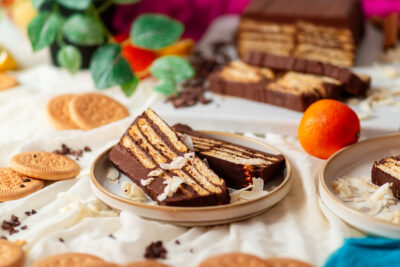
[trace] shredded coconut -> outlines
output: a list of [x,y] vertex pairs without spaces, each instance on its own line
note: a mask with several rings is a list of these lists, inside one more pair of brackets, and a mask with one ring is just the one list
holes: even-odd
[[185,181],[181,178],[177,176],[173,176],[171,179],[167,179],[162,183],[167,185],[166,186],[164,189],[163,193],[162,193],[156,198],[160,201],[164,201],[167,197],[171,197],[178,189],[181,184]]
[[141,179],[141,183],[143,186],[147,186],[147,185],[151,184],[151,182],[155,179],[153,178],[150,178],[146,179]]
[[154,170],[148,173],[148,176],[151,177],[157,177],[161,176],[164,172],[164,171],[160,169],[155,169],[157,170]]
[[262,196],[268,194],[268,192],[264,190],[264,180],[261,178],[257,178],[253,177],[252,180],[253,184],[241,189],[234,191],[230,194],[231,199],[231,203],[233,203],[237,202],[241,200],[249,200],[261,197]]
[[372,184],[369,177],[358,178],[356,177],[342,177],[335,180],[332,184],[332,186],[337,195],[342,201],[351,203],[353,207],[357,209],[370,215],[375,216],[381,213],[385,210],[389,210],[390,212],[390,207],[397,204],[398,200],[394,197],[390,187],[389,183],[379,186]]
[[194,151],[194,147],[193,142],[190,136],[186,134],[183,134],[181,138],[182,141],[190,151]]
[[57,196],[58,199],[68,199],[71,203],[65,206],[58,211],[61,213],[65,213],[71,210],[79,210],[79,215],[76,219],[76,223],[85,217],[118,216],[118,213],[114,211],[105,204],[100,200],[93,196],[87,200],[83,200],[76,196],[68,192],[60,192]]
[[137,186],[137,185],[127,181],[124,181],[121,185],[121,189],[125,196],[126,197],[129,199],[136,201],[142,201],[147,199],[146,195],[145,194],[142,190],[142,189]]
[[108,167],[106,176],[108,180],[112,183],[119,183],[120,172],[116,169],[114,167],[110,166],[111,167]]
[[165,170],[169,170],[182,169],[182,167],[184,167],[188,161],[192,161],[194,159],[195,155],[195,153],[193,152],[187,152],[189,153],[185,153],[183,157],[182,156],[178,156],[173,159],[170,163],[164,163],[160,164],[160,167]]

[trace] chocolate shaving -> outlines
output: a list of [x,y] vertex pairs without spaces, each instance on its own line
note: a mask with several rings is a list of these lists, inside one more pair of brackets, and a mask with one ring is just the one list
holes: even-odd
[[116,238],[113,234],[109,234],[108,237],[112,239],[116,239]]
[[33,215],[37,213],[34,209],[32,209],[31,214]]
[[62,238],[57,239],[60,241],[58,242],[65,243],[65,240]]
[[147,245],[146,250],[144,256],[144,257],[148,259],[156,259],[160,258],[162,259],[166,259],[167,251],[163,246],[163,242],[162,241],[158,241],[156,242],[152,242],[148,247]]
[[209,75],[217,68],[228,63],[232,59],[226,52],[227,46],[231,46],[232,42],[219,41],[211,44],[211,50],[213,54],[213,58],[209,58],[199,51],[195,51],[192,55],[189,60],[195,70],[196,76],[193,78],[186,80],[182,85],[184,89],[176,95],[172,95],[167,98],[165,102],[171,102],[175,108],[180,108],[193,106],[199,103],[204,105],[209,104],[213,100],[205,98],[204,93],[207,91],[206,84]]
[[25,230],[29,228],[28,227],[27,225],[23,225],[22,227],[21,225],[21,230]]
[[175,240],[175,244],[180,245],[181,244],[179,240]]
[[25,215],[30,216],[31,214],[31,212],[30,211],[27,211],[26,210]]
[[62,155],[69,155],[74,156],[76,160],[78,160],[83,156],[83,152],[88,152],[92,151],[90,147],[86,146],[82,149],[74,150],[69,147],[65,144],[61,144],[61,149],[53,151],[53,153],[59,154]]
[[20,231],[14,228],[18,227],[21,224],[18,217],[14,215],[11,215],[11,217],[9,221],[5,220],[4,219],[1,225],[1,229],[5,231],[8,231],[9,235],[11,235]]

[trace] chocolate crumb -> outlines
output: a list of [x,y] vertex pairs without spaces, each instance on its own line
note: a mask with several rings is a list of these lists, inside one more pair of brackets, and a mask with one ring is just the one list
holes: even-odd
[[24,184],[20,184],[20,187],[23,188],[26,186]]
[[195,251],[192,249],[190,249],[189,252],[192,253]]
[[11,219],[12,221],[17,222],[19,221],[19,218],[17,216],[13,215],[12,214]]
[[37,213],[33,208],[31,212],[32,215]]
[[27,178],[25,178],[24,177],[23,182],[31,182],[31,179]]
[[0,236],[0,239],[8,240],[7,237],[3,236]]
[[27,211],[26,210],[25,215],[30,216],[31,214],[31,212],[30,211]]
[[91,152],[92,151],[90,147],[86,146],[84,148],[85,153],[86,152]]
[[144,256],[144,257],[148,259],[156,259],[160,258],[162,259],[166,259],[167,251],[163,246],[163,242],[162,241],[158,241],[156,242],[152,242],[148,247],[147,245],[146,250]]
[[112,239],[116,239],[116,238],[113,234],[109,234],[108,237]]
[[52,152],[54,153],[67,156],[68,155],[72,156],[77,160],[78,160],[83,156],[83,152],[90,152],[91,150],[91,148],[87,146],[86,146],[82,149],[74,150],[69,147],[65,144],[64,143],[61,145],[61,149],[59,149]]
[[175,244],[180,245],[180,241],[179,240],[175,240]]
[[62,238],[57,239],[60,241],[58,242],[65,243],[65,240]]
[[21,225],[21,230],[25,230],[29,228],[28,227],[27,225],[23,225],[22,227]]

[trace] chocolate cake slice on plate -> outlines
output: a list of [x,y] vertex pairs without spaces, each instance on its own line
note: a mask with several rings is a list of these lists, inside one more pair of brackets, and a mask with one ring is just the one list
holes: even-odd
[[390,187],[395,197],[400,198],[400,155],[396,156],[393,156],[382,159],[374,163],[372,170],[371,178],[373,183],[380,186],[386,183],[391,183]]
[[189,126],[181,124],[177,124],[173,126],[182,140],[185,140],[185,135],[189,136],[192,142],[195,151],[201,158],[206,160],[208,164],[219,176],[224,178],[227,186],[238,189],[246,187],[252,184],[252,177],[261,178],[265,181],[272,177],[284,168],[284,157],[281,155],[275,155],[252,149],[211,137],[205,134],[192,130]]
[[152,110],[148,109],[142,115],[137,117],[124,134],[117,145],[110,151],[109,156],[110,161],[121,171],[140,187],[141,187],[148,196],[160,205],[177,206],[205,206],[225,204],[230,202],[229,190],[226,186],[224,181],[184,144],[175,131],[170,127]]

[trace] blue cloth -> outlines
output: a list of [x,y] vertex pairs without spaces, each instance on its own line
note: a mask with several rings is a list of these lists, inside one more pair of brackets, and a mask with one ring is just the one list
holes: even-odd
[[400,266],[400,239],[393,239],[369,237],[363,238],[354,238],[346,239],[344,245],[332,254],[323,267],[373,267],[377,266],[382,267],[395,267]]

